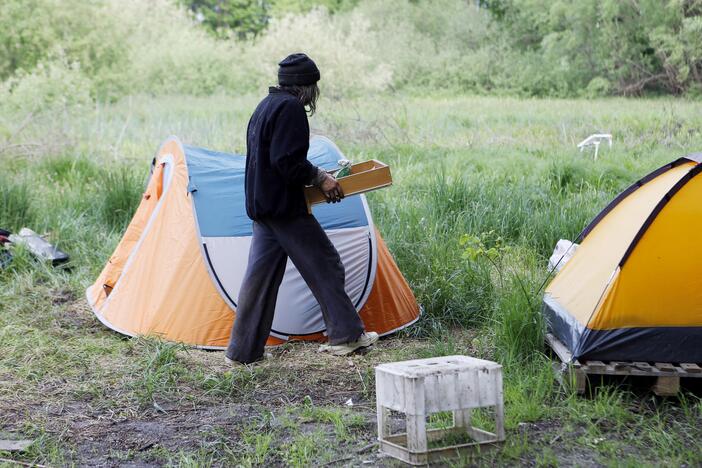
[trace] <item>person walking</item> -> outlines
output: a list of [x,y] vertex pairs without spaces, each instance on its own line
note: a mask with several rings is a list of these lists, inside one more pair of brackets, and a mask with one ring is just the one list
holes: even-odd
[[288,56],[279,63],[278,86],[269,88],[269,93],[258,105],[248,123],[245,183],[246,210],[254,225],[247,269],[241,286],[238,305],[225,360],[229,363],[252,363],[263,358],[265,344],[271,329],[279,288],[284,276],[286,261],[290,258],[320,305],[329,343],[319,349],[337,355],[348,354],[378,342],[378,333],[364,331],[364,326],[352,302],[345,291],[345,270],[337,251],[314,216],[308,213],[304,192],[305,185],[315,185],[323,192],[328,202],[337,203],[345,196],[336,178],[307,161],[310,134],[307,111],[312,115],[316,110],[320,72],[313,60],[301,52]]

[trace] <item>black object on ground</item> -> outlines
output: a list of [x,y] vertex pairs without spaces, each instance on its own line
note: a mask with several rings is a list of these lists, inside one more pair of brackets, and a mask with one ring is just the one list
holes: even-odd
[[12,256],[10,252],[6,250],[4,246],[10,243],[9,238],[11,232],[0,228],[0,269],[4,269],[8,267],[12,260]]
[[13,258],[11,253],[7,250],[1,247],[0,248],[0,269],[6,269],[12,261]]
[[9,239],[12,243],[24,245],[33,255],[42,260],[49,261],[55,266],[69,261],[69,255],[61,251],[30,229],[26,228],[22,228],[19,233],[10,235]]

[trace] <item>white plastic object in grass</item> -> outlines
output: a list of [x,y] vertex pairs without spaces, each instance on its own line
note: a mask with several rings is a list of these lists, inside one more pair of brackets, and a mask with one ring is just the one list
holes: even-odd
[[[378,438],[382,452],[412,465],[423,465],[487,444],[493,444],[505,440],[502,375],[502,367],[498,363],[464,356],[450,356],[381,364],[375,368],[378,430]],[[473,408],[495,407],[495,434],[471,425],[471,412]],[[445,429],[426,429],[427,417],[432,414],[451,411],[453,418],[453,426]],[[406,432],[392,434],[389,414],[390,410],[406,414]],[[448,437],[455,442],[448,446],[429,447],[430,442],[437,443]]]
[[25,227],[20,230],[18,234],[13,234],[8,237],[11,243],[24,245],[31,253],[41,260],[47,261],[51,262],[54,266],[67,262],[69,260],[69,256],[48,242],[31,229]]
[[548,266],[548,272],[556,272],[560,271],[575,253],[579,245],[566,239],[560,239],[557,243],[552,254],[549,259]]
[[594,154],[594,159],[596,160],[598,156],[599,145],[604,141],[607,141],[610,149],[611,149],[612,145],[612,134],[592,134],[577,145],[581,152],[587,147],[594,146],[595,149]]

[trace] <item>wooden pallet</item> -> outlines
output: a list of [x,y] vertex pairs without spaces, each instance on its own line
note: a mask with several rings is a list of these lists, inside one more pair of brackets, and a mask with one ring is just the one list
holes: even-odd
[[573,359],[572,355],[566,346],[552,334],[548,333],[546,337],[547,342],[562,362],[557,369],[560,377],[567,376],[570,384],[574,386],[579,394],[584,394],[589,375],[610,375],[655,377],[656,381],[652,388],[653,392],[660,396],[675,396],[679,392],[680,384],[680,378],[702,378],[702,367],[694,363],[682,363],[678,364],[623,361],[589,361],[581,362]]

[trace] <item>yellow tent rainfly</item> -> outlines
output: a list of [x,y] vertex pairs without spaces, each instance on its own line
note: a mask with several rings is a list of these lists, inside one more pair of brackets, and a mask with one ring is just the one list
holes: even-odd
[[[88,302],[101,322],[110,328],[126,335],[157,335],[169,340],[207,348],[222,348],[226,346],[235,316],[237,298],[247,263],[252,224],[246,215],[244,201],[244,179],[245,157],[211,151],[184,145],[174,136],[161,145],[154,162],[152,174],[141,202],[121,241],[97,280],[86,292]],[[337,205],[316,205],[313,212],[338,250],[346,268],[346,289],[363,320],[367,330],[387,334],[411,324],[418,318],[421,309],[374,225],[369,208],[363,195],[349,196]],[[325,330],[319,305],[293,265],[289,261],[280,291],[269,344],[279,343],[291,338],[323,339]],[[343,156],[339,149],[325,137],[315,136],[311,139],[308,158],[317,165],[331,170]]]
[[700,246],[702,221],[702,152],[683,157],[662,167],[637,182],[618,196],[587,226],[578,239],[581,245],[546,289],[543,307],[551,332],[569,348],[574,359],[669,362],[702,362],[702,250]]

